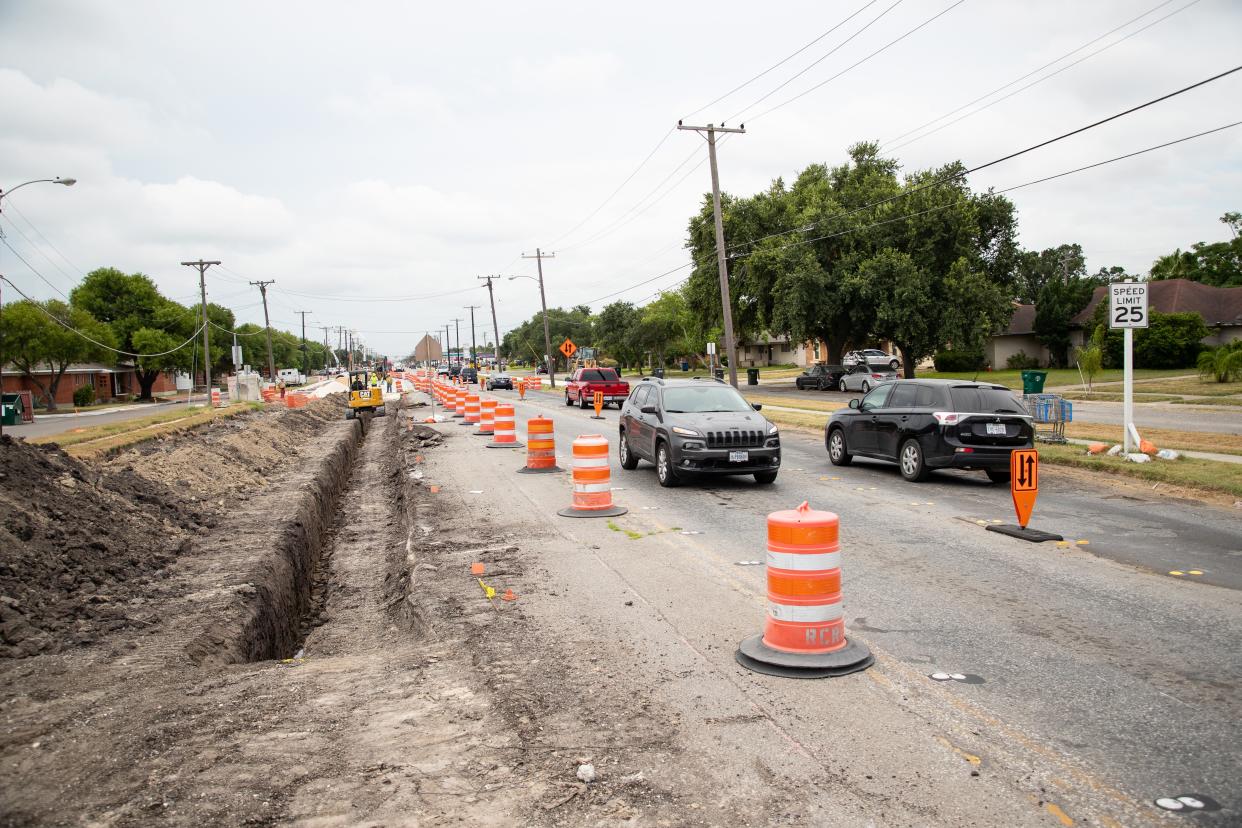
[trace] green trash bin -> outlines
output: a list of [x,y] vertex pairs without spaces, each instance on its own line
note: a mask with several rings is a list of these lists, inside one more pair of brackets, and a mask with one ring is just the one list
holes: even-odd
[[3,394],[0,398],[0,421],[3,425],[14,426],[22,423],[22,397],[18,394]]
[[1027,395],[1043,393],[1045,383],[1047,376],[1047,371],[1033,370],[1022,370],[1021,375],[1023,386],[1023,392]]

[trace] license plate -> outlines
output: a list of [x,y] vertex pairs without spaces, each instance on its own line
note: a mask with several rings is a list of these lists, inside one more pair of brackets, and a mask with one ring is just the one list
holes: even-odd
[[729,462],[747,462],[749,459],[749,455],[748,451],[729,451]]
[[1005,435],[1007,430],[1005,424],[1001,423],[986,423],[986,433],[989,435]]

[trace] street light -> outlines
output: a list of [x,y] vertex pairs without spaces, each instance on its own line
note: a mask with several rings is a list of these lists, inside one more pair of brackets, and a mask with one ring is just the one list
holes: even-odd
[[[56,177],[49,179],[38,179],[27,181],[13,187],[6,191],[0,188],[0,209],[2,206],[4,197],[22,187],[36,183],[51,183],[71,186],[76,183],[76,179],[70,177],[64,178]],[[3,436],[3,361],[2,339],[0,339],[0,436]],[[0,309],[3,305],[2,287],[0,287]]]
[[555,374],[551,352],[549,328],[544,287],[541,268],[539,278],[527,275],[508,276],[509,281],[519,278],[531,279],[539,284],[545,340],[545,363],[548,372],[550,387],[555,388]]

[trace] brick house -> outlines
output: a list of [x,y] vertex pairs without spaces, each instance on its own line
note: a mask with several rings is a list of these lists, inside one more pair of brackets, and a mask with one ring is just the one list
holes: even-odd
[[[110,366],[100,363],[74,363],[67,368],[60,382],[55,398],[58,406],[72,406],[74,390],[84,385],[92,385],[95,389],[96,401],[107,402],[136,397],[141,392],[133,365],[121,364]],[[4,367],[3,386],[6,393],[27,390],[32,392],[36,405],[44,405],[45,399],[42,389],[10,363]],[[173,373],[165,372],[158,377],[152,388],[153,394],[176,391],[176,381]],[[34,372],[45,389],[54,373],[51,367]]]

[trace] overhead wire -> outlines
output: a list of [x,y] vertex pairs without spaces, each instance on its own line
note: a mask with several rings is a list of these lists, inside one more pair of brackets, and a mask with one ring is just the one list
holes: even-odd
[[682,117],[684,121],[708,109],[758,80],[791,60],[831,34],[846,23],[871,6],[879,0],[870,0],[867,3],[803,46],[776,63],[698,109]]
[[792,97],[755,115],[743,117],[740,113],[730,118],[732,120],[754,121],[771,113],[819,89],[849,72],[887,50],[959,6],[967,0],[957,0],[952,4],[881,47],[832,76],[814,85]]
[[[984,111],[1070,69],[1095,56],[1116,46],[1200,2],[1200,0],[1189,0],[1191,1],[1165,15],[1082,57],[999,98],[923,133],[897,143],[893,143],[910,134],[908,132],[886,143],[890,152],[910,145],[974,115]],[[949,116],[1017,83],[1035,73],[1029,73],[1021,78],[997,89],[951,112],[924,125],[927,126]],[[1114,30],[1069,53],[1070,55],[1118,30]],[[917,132],[924,127],[918,127],[910,132]],[[1152,13],[1148,11],[1135,20]],[[1068,55],[1051,62],[1056,63]],[[1036,72],[1052,64],[1047,64]],[[1126,23],[1118,29],[1130,24]]]
[[[77,279],[68,274],[40,247],[33,242],[22,230],[19,226],[5,215],[0,214],[6,219],[11,227],[30,247],[36,251],[65,277],[72,283],[76,285]],[[58,293],[67,299],[70,297],[60,288],[50,283],[48,284]]]
[[61,257],[61,259],[82,276],[85,276],[85,272],[65,256],[56,245],[39,230],[20,209],[17,204],[9,202],[7,205],[7,209],[12,211],[26,223],[34,233],[38,236]]

